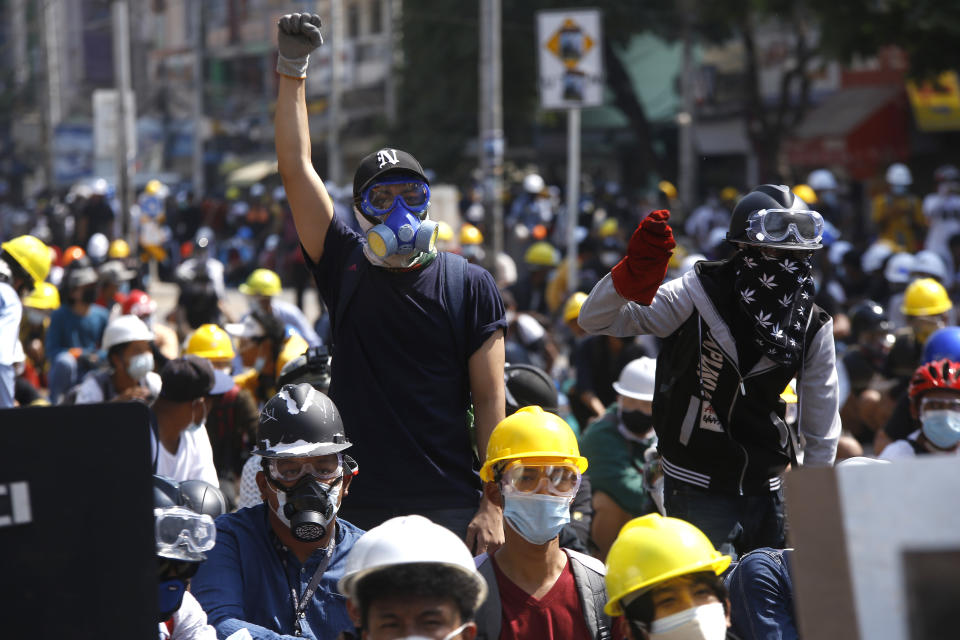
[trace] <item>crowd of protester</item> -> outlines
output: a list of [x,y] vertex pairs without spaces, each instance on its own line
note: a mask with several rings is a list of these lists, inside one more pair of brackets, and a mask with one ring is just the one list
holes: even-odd
[[[4,406],[140,401],[151,406],[155,483],[157,529],[161,634],[176,637],[328,638],[357,632],[366,638],[738,638],[797,637],[789,587],[763,598],[752,592],[758,572],[791,583],[780,479],[792,465],[825,466],[853,457],[889,460],[957,451],[960,443],[960,333],[952,300],[960,281],[960,171],[949,165],[936,170],[936,191],[921,199],[904,164],[890,166],[884,187],[861,212],[830,170],[813,171],[805,184],[722,190],[685,216],[669,217],[678,195],[670,183],[639,196],[597,179],[579,204],[576,283],[568,283],[563,193],[532,171],[507,188],[504,254],[491,256],[484,208],[472,187],[465,188],[458,225],[429,219],[429,176],[411,154],[387,147],[365,157],[345,194],[325,187],[306,158],[302,85],[316,28],[307,16],[281,20],[277,141],[282,187],[229,190],[220,198],[173,193],[161,183],[147,183],[131,216],[138,240],[128,243],[104,183],[79,186],[62,198],[35,203],[37,217],[6,221],[0,265],[0,365]],[[781,442],[755,443],[727,423],[766,420],[768,410]],[[157,277],[179,285],[178,303],[163,316],[149,293]],[[315,283],[322,303],[317,318],[304,314],[303,292]],[[244,313],[231,312],[224,297],[235,287],[249,302]]]

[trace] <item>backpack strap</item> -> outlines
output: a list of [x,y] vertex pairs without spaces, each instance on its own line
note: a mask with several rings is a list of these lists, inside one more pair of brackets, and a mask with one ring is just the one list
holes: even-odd
[[593,640],[610,640],[612,636],[610,620],[603,610],[606,599],[605,575],[606,571],[604,565],[598,560],[592,557],[566,548],[561,549],[568,555],[570,567],[574,580],[585,622]]
[[331,342],[330,349],[332,354],[336,341],[337,332],[341,324],[348,306],[366,269],[367,261],[364,256],[362,243],[357,243],[351,251],[342,275],[340,290],[335,311],[331,319]]
[[466,333],[466,310],[464,304],[467,260],[462,256],[447,252],[439,252],[438,257],[441,261],[442,273],[442,289],[449,317],[453,327],[453,332],[456,346],[464,362],[467,358]]

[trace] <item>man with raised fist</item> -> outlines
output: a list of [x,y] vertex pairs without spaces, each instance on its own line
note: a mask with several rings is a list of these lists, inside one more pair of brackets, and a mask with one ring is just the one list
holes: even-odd
[[[621,336],[652,334],[665,340],[657,361],[653,413],[665,479],[664,498],[667,515],[687,520],[703,530],[717,547],[730,541],[740,553],[763,546],[784,547],[784,516],[781,480],[787,465],[825,466],[833,464],[840,428],[832,319],[813,302],[812,256],[821,246],[823,219],[784,185],[761,185],[741,199],[732,213],[727,239],[738,248],[733,258],[718,262],[700,262],[682,277],[662,284],[674,243],[668,211],[654,211],[642,221],[631,238],[627,255],[594,288],[581,309],[579,322],[587,332]],[[800,411],[798,427],[789,427],[781,392],[796,377]]]
[[436,250],[437,224],[429,218],[430,187],[422,166],[411,154],[395,148],[382,148],[362,159],[353,179],[353,214],[363,233],[357,233],[334,215],[333,203],[313,165],[304,85],[310,53],[322,44],[319,17],[313,14],[289,14],[278,21],[278,71],[280,75],[275,127],[278,164],[305,258],[330,315],[333,346],[331,396],[356,435],[357,457],[364,459],[366,471],[352,487],[347,518],[366,530],[396,515],[419,514],[458,533],[475,553],[494,549],[503,539],[500,508],[481,497],[469,417],[471,404],[477,451],[485,452],[491,431],[504,416],[504,307],[492,275],[458,256]]

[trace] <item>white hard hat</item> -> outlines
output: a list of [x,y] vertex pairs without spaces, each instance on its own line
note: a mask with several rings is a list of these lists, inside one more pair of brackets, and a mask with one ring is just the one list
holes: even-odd
[[411,515],[392,518],[366,532],[353,545],[347,556],[344,574],[337,584],[340,593],[356,602],[358,583],[366,576],[377,571],[404,564],[438,564],[461,571],[475,582],[478,589],[477,601],[473,605],[475,610],[484,600],[487,593],[486,582],[477,571],[471,553],[456,534],[422,516]]
[[890,185],[901,186],[908,186],[912,184],[912,175],[909,168],[904,163],[893,163],[888,169],[886,173],[886,180]]
[[108,324],[103,333],[102,348],[107,351],[114,346],[133,341],[150,341],[154,340],[154,334],[141,319],[133,315],[125,315],[116,318]]
[[853,249],[853,245],[849,242],[842,240],[840,240],[833,243],[828,250],[828,259],[831,264],[835,265],[839,265],[847,252]]
[[523,187],[526,192],[533,194],[538,194],[542,192],[545,186],[545,181],[539,174],[531,173],[524,177],[523,182]]
[[835,190],[839,187],[833,173],[827,169],[817,169],[810,173],[807,180],[807,184],[816,191]]
[[861,269],[867,274],[875,272],[884,267],[884,262],[893,252],[890,246],[884,242],[874,242],[861,256]]
[[613,383],[614,390],[620,395],[638,400],[653,401],[655,382],[656,360],[648,357],[642,357],[632,361],[626,365],[620,373],[619,380]]
[[497,285],[503,287],[507,287],[517,282],[518,276],[516,264],[512,257],[505,253],[501,253],[496,257],[495,268],[495,277]]
[[914,270],[915,259],[912,253],[900,252],[892,256],[887,262],[884,272],[885,279],[891,283],[901,284],[909,282],[911,274]]
[[915,254],[912,273],[928,275],[933,277],[942,283],[947,279],[947,269],[943,259],[939,254],[928,250],[924,250]]
[[520,341],[525,346],[529,346],[541,339],[545,336],[546,332],[545,328],[532,316],[525,313],[520,313],[516,319],[516,326]]
[[106,257],[109,249],[109,241],[104,234],[99,232],[93,234],[88,241],[86,252],[92,260],[99,261]]

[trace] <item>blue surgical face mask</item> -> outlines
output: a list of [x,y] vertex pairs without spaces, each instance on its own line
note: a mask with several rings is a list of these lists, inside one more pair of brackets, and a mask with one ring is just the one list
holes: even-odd
[[186,583],[182,580],[177,578],[173,578],[159,582],[158,587],[158,608],[162,622],[168,619],[180,608],[186,589]]
[[266,358],[262,356],[258,356],[253,364],[253,368],[258,372],[262,372],[265,366],[266,362]]
[[543,545],[559,535],[561,530],[570,520],[570,498],[540,494],[524,495],[507,493],[504,497],[504,518],[518,534],[532,544]]
[[960,443],[960,413],[949,410],[930,410],[924,412],[922,416],[922,431],[925,437],[935,446],[941,449],[950,449]]

